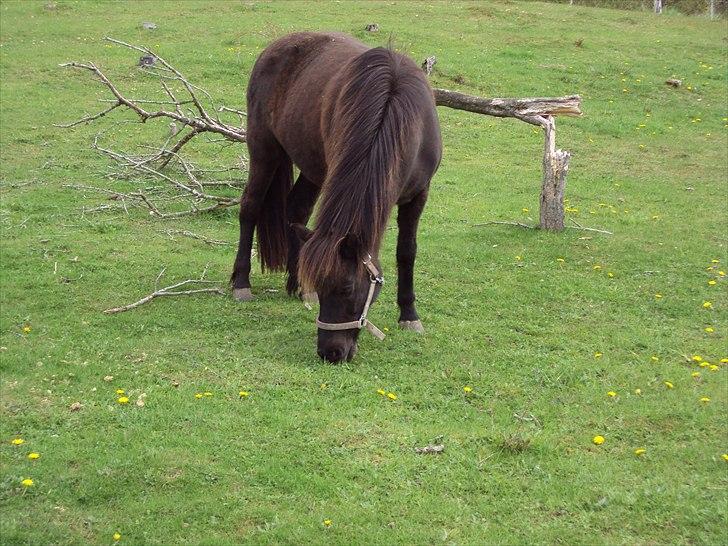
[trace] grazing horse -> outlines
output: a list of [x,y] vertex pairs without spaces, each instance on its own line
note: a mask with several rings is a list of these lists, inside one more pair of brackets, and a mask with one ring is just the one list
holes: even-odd
[[[397,250],[399,323],[402,328],[424,332],[416,310],[413,283],[417,225],[428,195],[429,183],[441,160],[441,140],[433,93],[423,72],[412,60],[387,48],[372,48],[348,36],[336,33],[296,33],[279,39],[264,50],[254,66],[247,92],[247,140],[250,162],[249,179],[241,199],[239,246],[231,279],[234,297],[242,302],[252,299],[249,280],[253,232],[257,230],[258,250],[263,270],[288,270],[287,290],[290,294],[315,292],[319,298],[318,355],[331,362],[351,359],[356,351],[360,328],[381,334],[365,317],[381,287],[379,249],[392,207],[397,206],[398,239]],[[313,231],[305,228],[320,193],[320,202]],[[292,165],[301,171],[294,185]]]

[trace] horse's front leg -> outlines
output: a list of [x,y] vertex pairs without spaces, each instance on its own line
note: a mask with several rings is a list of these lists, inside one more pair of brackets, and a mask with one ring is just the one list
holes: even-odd
[[415,307],[414,276],[414,266],[417,248],[416,236],[419,220],[427,198],[427,190],[424,190],[411,201],[399,206],[397,219],[398,227],[398,238],[396,255],[398,272],[398,291],[397,300],[400,310],[399,327],[403,329],[412,330],[419,333],[425,333]]

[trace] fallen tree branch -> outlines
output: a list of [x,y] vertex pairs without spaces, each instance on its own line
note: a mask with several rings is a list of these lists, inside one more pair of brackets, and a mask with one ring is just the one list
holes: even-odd
[[231,243],[227,241],[218,240],[212,239],[206,237],[187,230],[178,230],[169,229],[161,231],[171,237],[175,235],[179,235],[190,238],[200,240],[211,246],[219,246],[230,245]]
[[159,289],[158,284],[160,280],[167,268],[163,268],[158,275],[155,281],[155,291],[135,302],[130,304],[118,307],[107,309],[102,312],[105,314],[113,314],[128,311],[149,302],[158,297],[167,297],[185,295],[191,295],[201,293],[216,293],[224,296],[225,292],[219,287],[209,288],[200,288],[188,290],[177,290],[180,288],[197,283],[213,283],[216,281],[208,281],[204,279],[206,272],[206,268],[199,279],[190,279]]

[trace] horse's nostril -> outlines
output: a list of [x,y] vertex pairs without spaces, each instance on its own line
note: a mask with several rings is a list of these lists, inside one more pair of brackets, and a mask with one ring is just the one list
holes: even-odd
[[346,351],[342,348],[337,347],[323,351],[319,351],[320,356],[327,361],[332,362],[338,362],[344,359],[346,355]]

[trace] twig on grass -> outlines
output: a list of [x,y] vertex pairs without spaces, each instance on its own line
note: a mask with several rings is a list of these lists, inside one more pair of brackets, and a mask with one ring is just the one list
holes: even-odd
[[179,235],[195,239],[200,240],[212,246],[218,245],[222,246],[232,244],[227,241],[211,239],[206,237],[202,235],[197,234],[188,230],[178,230],[168,229],[160,231],[170,236]]
[[144,304],[158,297],[165,297],[185,295],[191,295],[201,293],[216,293],[222,295],[226,294],[220,287],[203,288],[199,288],[188,290],[177,290],[180,288],[194,284],[215,283],[215,281],[209,281],[204,279],[208,267],[206,267],[199,279],[190,279],[159,289],[158,284],[166,269],[166,266],[159,273],[155,281],[155,288],[154,292],[135,302],[130,304],[118,307],[107,309],[102,312],[105,314],[113,314],[128,311]]

